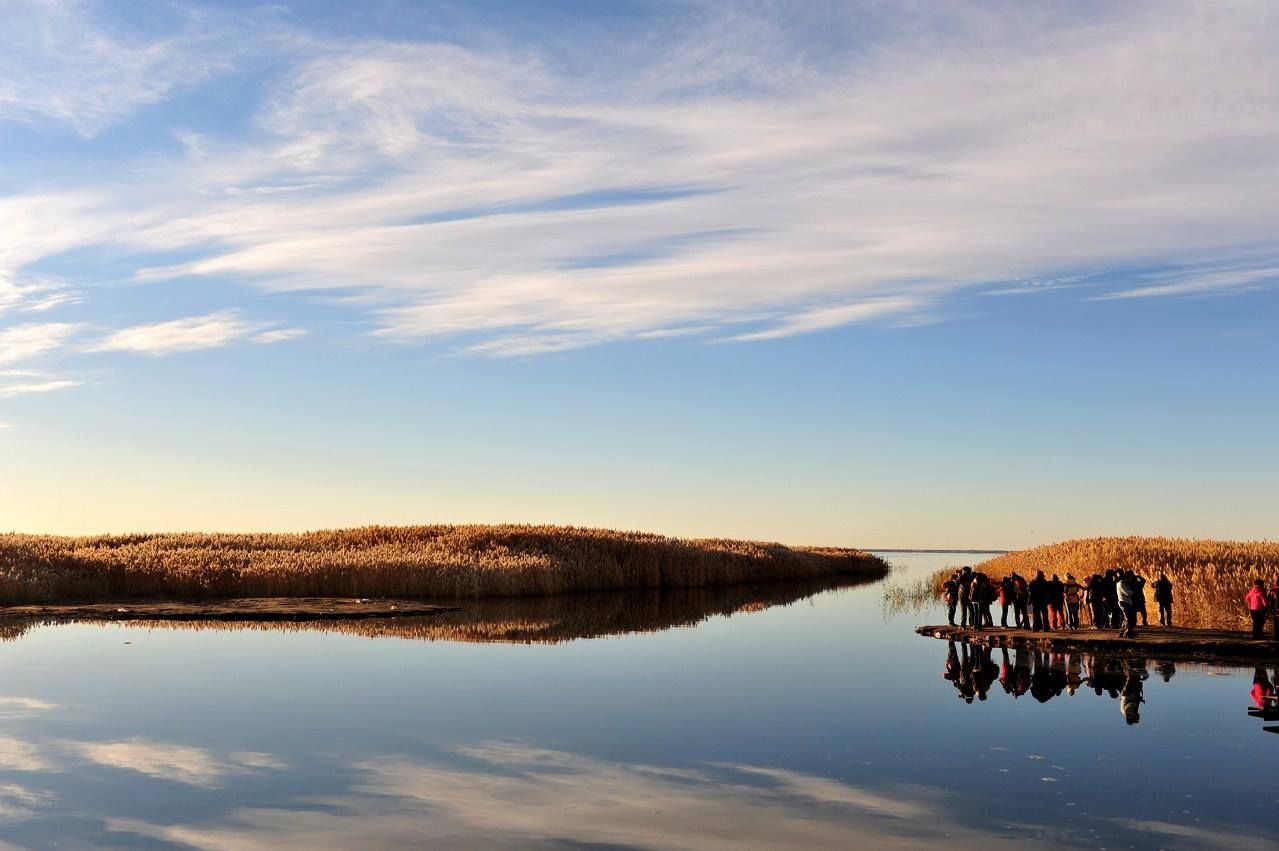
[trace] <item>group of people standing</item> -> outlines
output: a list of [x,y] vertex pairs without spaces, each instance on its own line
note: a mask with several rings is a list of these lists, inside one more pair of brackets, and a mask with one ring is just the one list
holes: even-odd
[[[1063,582],[1055,572],[1049,579],[1042,570],[1030,581],[1014,572],[996,581],[966,565],[944,582],[942,594],[947,606],[949,623],[979,630],[994,626],[991,605],[997,601],[1001,604],[1001,626],[1009,629],[1008,616],[1011,608],[1014,628],[1041,631],[1081,628],[1081,608],[1087,613],[1093,629],[1118,628],[1121,636],[1135,637],[1139,617],[1143,627],[1148,625],[1145,588],[1148,581],[1131,570],[1113,569],[1087,577],[1081,583],[1069,572]],[[1159,623],[1164,626],[1172,626],[1173,585],[1162,573],[1153,585],[1154,598],[1159,608]],[[961,623],[955,624],[957,610]]]
[[[965,566],[945,580],[942,588],[949,624],[981,630],[995,626],[991,608],[996,601],[1001,605],[1000,627],[1010,628],[1008,613],[1012,612],[1012,628],[1039,631],[1081,629],[1081,612],[1086,613],[1093,629],[1118,628],[1122,637],[1136,637],[1136,626],[1148,627],[1146,592],[1147,579],[1130,570],[1112,569],[1086,577],[1080,582],[1069,572],[1063,582],[1055,572],[1049,579],[1042,570],[1029,582],[1015,571],[996,581],[984,573]],[[1268,589],[1264,580],[1256,579],[1243,599],[1251,616],[1253,639],[1264,639],[1267,619],[1273,621],[1274,639],[1279,642],[1279,579]],[[1173,626],[1173,585],[1165,573],[1151,585],[1161,626]]]

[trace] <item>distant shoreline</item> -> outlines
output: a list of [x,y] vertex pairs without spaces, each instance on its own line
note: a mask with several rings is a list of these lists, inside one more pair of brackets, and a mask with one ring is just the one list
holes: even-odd
[[869,547],[864,551],[872,553],[892,553],[896,554],[907,553],[940,554],[983,554],[1004,555],[1014,551],[1003,549],[933,549],[911,548],[889,548]]

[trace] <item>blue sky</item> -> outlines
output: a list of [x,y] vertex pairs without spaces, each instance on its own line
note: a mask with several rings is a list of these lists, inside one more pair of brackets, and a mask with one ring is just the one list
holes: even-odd
[[625,2],[278,4],[0,0],[8,25],[0,40],[0,529],[77,533],[150,529],[299,529],[378,522],[547,521],[828,544],[1009,547],[1081,535],[1137,533],[1272,538],[1277,508],[1279,234],[1279,10],[1269,3],[971,4]]

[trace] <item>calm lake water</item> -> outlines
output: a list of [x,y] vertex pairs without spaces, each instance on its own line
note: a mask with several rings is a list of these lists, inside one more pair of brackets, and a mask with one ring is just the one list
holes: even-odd
[[[1248,716],[1255,670],[1024,655],[951,658],[945,642],[915,636],[910,628],[939,614],[886,614],[881,583],[849,588],[805,588],[601,598],[489,607],[487,624],[468,614],[445,624],[395,627],[383,637],[307,630],[201,630],[79,625],[32,629],[0,644],[0,848],[343,848],[475,847],[719,848],[1279,847],[1279,737],[1262,729],[1278,723]],[[979,556],[891,555],[897,582]]]

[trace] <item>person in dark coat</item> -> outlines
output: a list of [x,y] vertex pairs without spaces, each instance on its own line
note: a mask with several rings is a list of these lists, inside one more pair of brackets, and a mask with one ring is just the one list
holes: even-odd
[[1101,584],[1102,580],[1100,574],[1095,573],[1091,576],[1085,578],[1085,601],[1089,611],[1093,629],[1104,629],[1108,624],[1106,616]]
[[1059,630],[1064,629],[1064,584],[1060,579],[1058,575],[1054,573],[1049,581],[1049,611],[1050,625],[1053,630]]
[[961,626],[967,627],[971,611],[971,598],[970,594],[974,576],[970,566],[964,566],[961,570],[957,581],[959,590],[958,602],[961,614]]
[[1132,575],[1132,580],[1135,584],[1134,603],[1135,612],[1140,619],[1143,628],[1148,626],[1148,618],[1147,614],[1145,588],[1147,580],[1131,571]]
[[1134,573],[1130,570],[1124,573],[1119,581],[1117,590],[1119,602],[1123,617],[1120,632],[1121,637],[1136,638],[1136,599],[1139,587]]
[[993,624],[990,608],[991,603],[997,598],[997,592],[986,574],[978,572],[970,590],[972,613],[971,619],[972,627],[977,630],[982,630],[985,625]]
[[1025,578],[1016,573],[1012,574],[1014,586],[1014,607],[1016,624],[1019,629],[1030,629],[1030,620],[1028,610],[1029,600],[1028,585]]
[[1036,577],[1029,583],[1028,588],[1029,601],[1032,613],[1032,629],[1037,632],[1048,630],[1048,609],[1050,597],[1049,584],[1042,570],[1037,572]]
[[943,588],[942,595],[947,608],[947,616],[949,625],[956,626],[955,617],[956,610],[959,600],[959,594],[958,573],[953,573],[943,584]]
[[1118,598],[1118,585],[1120,574],[1119,570],[1111,569],[1106,571],[1102,578],[1102,591],[1109,625],[1113,628],[1122,628],[1122,613]]
[[1173,587],[1171,581],[1162,573],[1153,585],[1154,598],[1159,608],[1159,620],[1161,626],[1172,626]]

